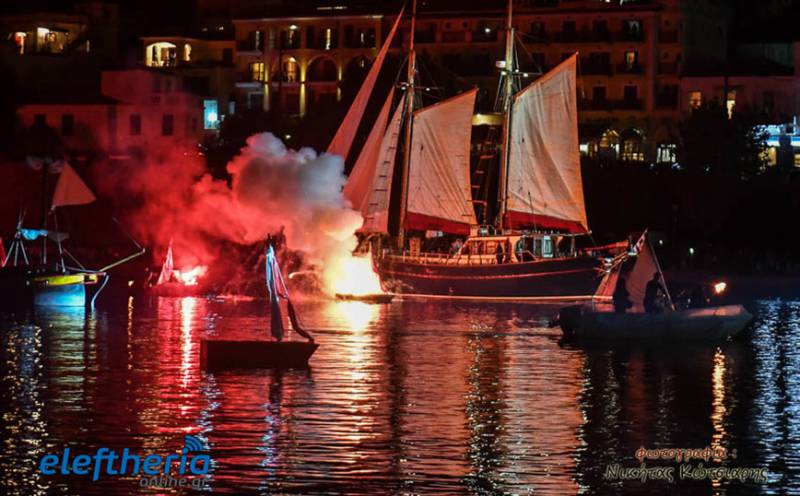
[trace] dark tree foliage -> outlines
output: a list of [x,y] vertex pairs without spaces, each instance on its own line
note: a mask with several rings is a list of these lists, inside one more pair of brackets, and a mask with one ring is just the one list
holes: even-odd
[[746,111],[734,111],[730,119],[726,109],[714,101],[693,110],[691,114],[681,125],[678,158],[681,165],[691,171],[730,175],[745,179],[749,179],[765,170],[766,165],[763,153],[766,146],[766,133],[758,128],[754,115]]

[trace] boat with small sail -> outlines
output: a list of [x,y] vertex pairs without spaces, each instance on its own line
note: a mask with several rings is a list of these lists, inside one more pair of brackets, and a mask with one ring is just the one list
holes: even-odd
[[[203,282],[202,278],[205,274],[207,268],[203,266],[197,266],[187,270],[180,270],[175,267],[173,253],[173,241],[170,240],[164,260],[158,272],[158,277],[153,280],[147,281],[146,286],[147,293],[155,296],[172,297],[182,297],[203,295],[209,293],[209,289]],[[152,277],[156,273],[151,273]]]
[[[308,368],[308,361],[319,346],[308,331],[302,326],[290,296],[275,255],[274,247],[268,243],[266,251],[266,265],[265,274],[270,306],[270,331],[272,338],[250,339],[228,339],[210,338],[201,340],[200,359],[200,367],[206,370],[250,369],[271,368]],[[283,300],[286,305],[290,329],[307,340],[303,341],[286,340],[286,324],[281,306]]]
[[[602,278],[603,256],[578,247],[590,234],[584,202],[579,153],[576,86],[577,58],[574,54],[524,88],[521,83],[528,74],[517,70],[511,0],[507,2],[506,55],[502,62],[495,118],[502,123],[498,169],[493,175],[481,168],[471,169],[471,139],[477,88],[420,108],[418,93],[428,89],[419,82],[415,63],[414,32],[416,6],[413,2],[405,80],[397,86],[403,91],[394,110],[395,88],[391,88],[344,187],[345,196],[364,218],[359,234],[367,239],[374,266],[386,291],[408,297],[522,300],[590,300]],[[346,157],[383,59],[382,54],[392,42],[399,16],[328,151]],[[450,251],[422,249],[426,238],[439,238],[454,242]],[[488,176],[498,177],[495,203],[475,192],[487,190]],[[392,212],[398,212],[397,230],[390,232]],[[396,178],[395,165],[401,168]]]
[[[645,231],[629,252],[621,254],[611,262],[591,304],[577,305],[560,309],[559,324],[566,338],[645,340],[718,341],[732,338],[743,330],[753,317],[742,305],[711,306],[704,308],[677,308],[672,299],[655,253]],[[658,285],[663,293],[660,306],[654,311],[646,312],[645,304],[648,281],[655,280],[653,275],[657,275]],[[614,297],[614,292],[621,292],[628,300],[629,311],[615,311],[610,302]]]
[[[88,269],[79,262],[67,248],[65,242],[69,237],[68,233],[58,230],[58,209],[69,206],[90,204],[97,198],[68,163],[61,161],[54,162],[38,163],[43,177],[42,197],[43,201],[41,226],[37,228],[24,228],[24,214],[20,213],[13,239],[0,267],[0,307],[17,309],[40,306],[92,306],[108,280],[108,270],[143,254],[144,250],[137,243],[137,251],[129,256],[96,270]],[[51,201],[48,206],[46,180],[48,175],[60,169],[59,176]],[[30,254],[31,248],[25,246],[40,241],[37,260]],[[53,230],[48,226],[52,222]]]

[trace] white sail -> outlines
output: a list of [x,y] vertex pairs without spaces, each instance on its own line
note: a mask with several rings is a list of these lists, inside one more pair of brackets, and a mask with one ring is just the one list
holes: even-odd
[[470,177],[470,142],[473,111],[477,88],[462,94],[415,112],[413,118],[413,134],[411,142],[407,209],[405,228],[420,230],[436,230],[460,234],[469,234],[469,226],[477,223],[471,200]]
[[584,202],[579,153],[576,87],[576,55],[574,55],[515,95],[511,118],[511,133],[508,172],[506,225],[513,228],[533,228],[565,230],[571,232],[586,232],[588,228]]
[[364,223],[360,231],[362,232],[383,233],[388,234],[388,222],[390,199],[398,139],[400,131],[403,112],[405,105],[403,100],[401,100],[380,143],[377,159],[377,165],[374,171],[371,189],[364,210]]
[[156,285],[161,285],[169,282],[172,276],[174,268],[173,258],[172,243],[171,239],[166,256],[158,279]]
[[353,168],[349,175],[343,190],[344,195],[350,202],[354,209],[358,210],[366,217],[368,212],[367,208],[374,186],[379,157],[394,94],[394,88],[392,88],[384,104]]
[[346,160],[372,92],[379,73],[402,16],[403,8],[399,14],[384,42],[362,85],[327,150],[328,153],[338,155]]

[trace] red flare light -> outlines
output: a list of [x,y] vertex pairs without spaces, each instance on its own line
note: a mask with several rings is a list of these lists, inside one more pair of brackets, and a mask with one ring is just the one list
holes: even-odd
[[173,272],[175,280],[186,286],[194,286],[198,284],[200,279],[207,273],[208,269],[206,266],[197,266],[190,268],[185,268],[181,270],[174,270]]

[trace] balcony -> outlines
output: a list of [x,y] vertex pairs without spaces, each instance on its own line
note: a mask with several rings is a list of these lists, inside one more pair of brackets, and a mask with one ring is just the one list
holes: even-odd
[[660,109],[677,109],[678,105],[678,98],[677,94],[662,94],[656,96],[656,107]]
[[237,52],[256,52],[260,53],[263,52],[263,43],[259,44],[254,40],[240,40],[236,42],[236,46]]
[[573,43],[578,42],[579,37],[577,32],[573,31],[563,31],[556,33],[555,38],[556,42],[569,43]]
[[612,102],[606,99],[581,99],[578,103],[578,111],[611,111],[613,107]]
[[601,111],[608,112],[616,110],[631,111],[641,111],[643,108],[643,101],[640,99],[632,99],[610,100],[606,99],[602,100],[588,99],[581,99],[578,103],[578,111]]
[[616,69],[616,73],[619,74],[640,75],[643,74],[643,69],[642,65],[637,62],[633,64],[627,63],[622,63],[617,65]]
[[612,103],[615,110],[628,110],[641,111],[643,108],[643,101],[640,99],[625,98],[627,99],[618,100]]
[[581,70],[583,75],[590,76],[596,76],[600,75],[607,76],[612,76],[612,67],[610,63],[587,61],[583,61],[581,64]]
[[436,42],[436,31],[433,29],[427,29],[425,30],[419,30],[415,31],[415,35],[414,39],[415,43],[424,44],[431,44]]
[[660,62],[658,66],[658,73],[665,75],[678,75],[678,62]]
[[465,43],[467,38],[467,32],[463,31],[442,31],[442,43]]
[[615,37],[615,41],[632,42],[644,42],[644,32],[641,30],[629,30],[625,29],[618,32]]
[[676,43],[679,41],[678,30],[659,30],[658,43]]

